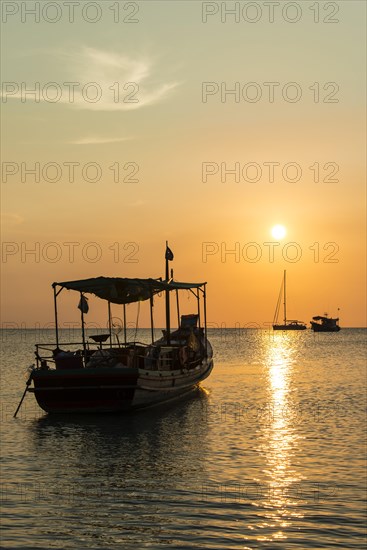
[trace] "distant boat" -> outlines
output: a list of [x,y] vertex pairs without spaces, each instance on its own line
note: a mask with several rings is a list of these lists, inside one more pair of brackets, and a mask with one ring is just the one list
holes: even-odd
[[[308,327],[302,322],[297,320],[287,320],[286,305],[286,270],[284,270],[284,273],[279,295],[274,316],[273,325],[273,330],[304,330]],[[284,313],[283,324],[278,323],[278,319],[282,300],[283,297],[283,308]]]
[[326,312],[323,316],[314,316],[312,321],[310,321],[312,330],[316,332],[336,332],[340,331],[340,327],[338,324],[339,318],[330,318]]

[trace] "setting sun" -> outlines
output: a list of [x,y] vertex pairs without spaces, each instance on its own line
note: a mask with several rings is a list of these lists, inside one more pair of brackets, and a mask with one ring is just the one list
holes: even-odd
[[283,225],[279,225],[279,224],[273,227],[271,231],[272,236],[277,239],[281,239],[285,237],[286,233],[286,229]]

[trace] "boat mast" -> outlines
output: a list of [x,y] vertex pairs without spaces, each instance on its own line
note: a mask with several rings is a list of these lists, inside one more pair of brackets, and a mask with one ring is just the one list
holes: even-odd
[[83,352],[84,360],[86,360],[86,350],[85,331],[84,312],[83,298],[83,294],[84,293],[80,292],[80,304],[81,318],[82,336]]
[[286,315],[286,270],[284,270],[284,281],[283,285],[284,297],[284,323],[286,326],[286,320],[287,322]]
[[[170,291],[166,289],[165,294],[166,317],[166,335],[167,345],[170,345]],[[167,283],[168,283],[169,277],[169,256],[167,252],[168,252],[168,241],[166,241],[165,267],[165,278]]]
[[284,282],[284,278],[283,276],[282,281],[280,287],[275,311],[273,321],[273,325],[279,324],[278,323],[279,313],[282,299],[283,295],[283,288]]

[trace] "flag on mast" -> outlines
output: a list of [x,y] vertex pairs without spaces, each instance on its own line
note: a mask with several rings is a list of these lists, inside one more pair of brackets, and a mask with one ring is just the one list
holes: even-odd
[[78,307],[84,314],[88,313],[89,309],[88,300],[82,293],[78,306]]
[[169,261],[171,261],[175,258],[174,257],[172,250],[166,245],[165,259]]

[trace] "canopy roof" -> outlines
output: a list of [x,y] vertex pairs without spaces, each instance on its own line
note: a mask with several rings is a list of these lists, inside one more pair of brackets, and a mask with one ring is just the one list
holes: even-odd
[[337,321],[339,320],[339,318],[332,318],[325,316],[315,316],[314,315],[313,320],[319,321],[318,320]]
[[162,291],[199,288],[207,283],[184,283],[173,281],[163,281],[160,279],[116,278],[100,277],[73,281],[53,283],[53,287],[59,286],[66,289],[80,292],[93,294],[100,298],[116,304],[125,304],[139,301],[143,301]]

